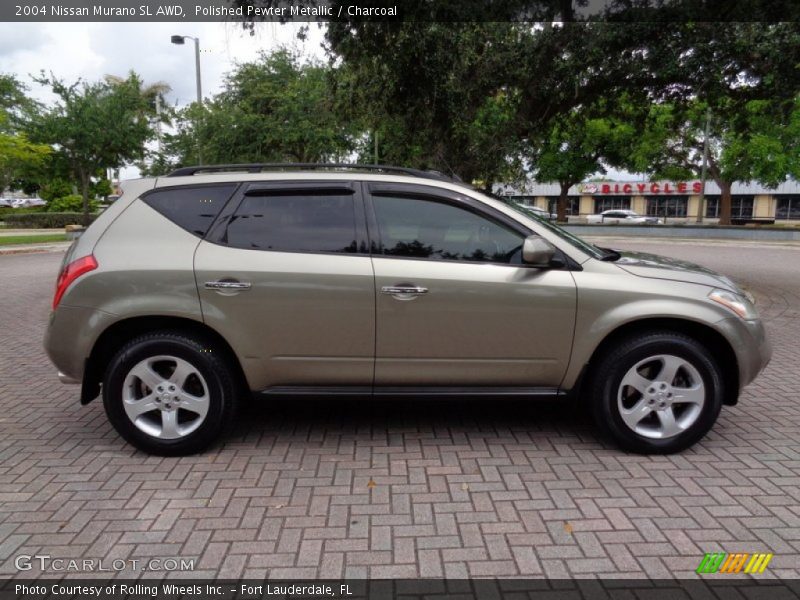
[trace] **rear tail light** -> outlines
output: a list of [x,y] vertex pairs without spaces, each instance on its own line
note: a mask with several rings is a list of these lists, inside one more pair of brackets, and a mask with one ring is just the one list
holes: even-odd
[[96,269],[98,267],[98,263],[93,255],[89,255],[71,262],[63,267],[57,279],[56,289],[53,301],[53,310],[57,307],[63,296],[69,287],[77,278],[86,273]]

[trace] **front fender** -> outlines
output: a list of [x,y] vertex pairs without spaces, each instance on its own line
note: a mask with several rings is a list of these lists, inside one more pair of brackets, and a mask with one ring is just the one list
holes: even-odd
[[561,385],[563,390],[572,390],[596,350],[605,339],[620,328],[638,321],[661,319],[678,320],[712,328],[724,337],[732,347],[736,348],[736,339],[731,338],[731,328],[725,326],[724,321],[731,316],[722,306],[718,308],[705,298],[709,290],[707,286],[634,277],[620,276],[619,280],[622,286],[609,286],[608,275],[575,272],[575,276],[578,283],[578,306],[576,318],[575,337],[570,362]]

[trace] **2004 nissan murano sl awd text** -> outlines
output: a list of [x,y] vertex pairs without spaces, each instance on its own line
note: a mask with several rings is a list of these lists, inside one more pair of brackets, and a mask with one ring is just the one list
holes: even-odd
[[478,395],[539,397],[575,394],[587,399],[598,426],[626,450],[648,453],[679,452],[701,439],[715,423],[723,404],[731,405],[770,359],[771,348],[751,298],[729,279],[699,266],[657,256],[600,249],[543,220],[439,174],[394,167],[343,165],[225,165],[181,168],[166,177],[128,181],[123,193],[68,250],[59,275],[44,346],[64,382],[82,383],[81,402],[87,403],[102,393],[107,416],[121,435],[136,447],[156,454],[186,454],[206,449],[232,422],[238,401],[248,394]]

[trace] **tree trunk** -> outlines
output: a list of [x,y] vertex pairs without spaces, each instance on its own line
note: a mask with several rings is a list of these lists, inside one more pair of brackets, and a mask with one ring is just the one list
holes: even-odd
[[83,211],[82,224],[87,227],[90,223],[89,196],[90,179],[87,173],[81,173],[81,188]]
[[560,182],[560,192],[557,204],[557,223],[565,223],[568,221],[567,216],[567,207],[568,191],[571,184],[570,182]]
[[731,214],[732,206],[731,191],[732,183],[730,182],[718,180],[716,182],[720,188],[721,192],[719,215],[719,225],[731,225]]

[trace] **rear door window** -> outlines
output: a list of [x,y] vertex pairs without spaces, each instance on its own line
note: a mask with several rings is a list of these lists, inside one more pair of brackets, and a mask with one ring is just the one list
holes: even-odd
[[201,237],[205,236],[210,226],[237,187],[236,183],[230,184],[166,188],[156,189],[142,197],[143,201],[170,220],[189,232]]

